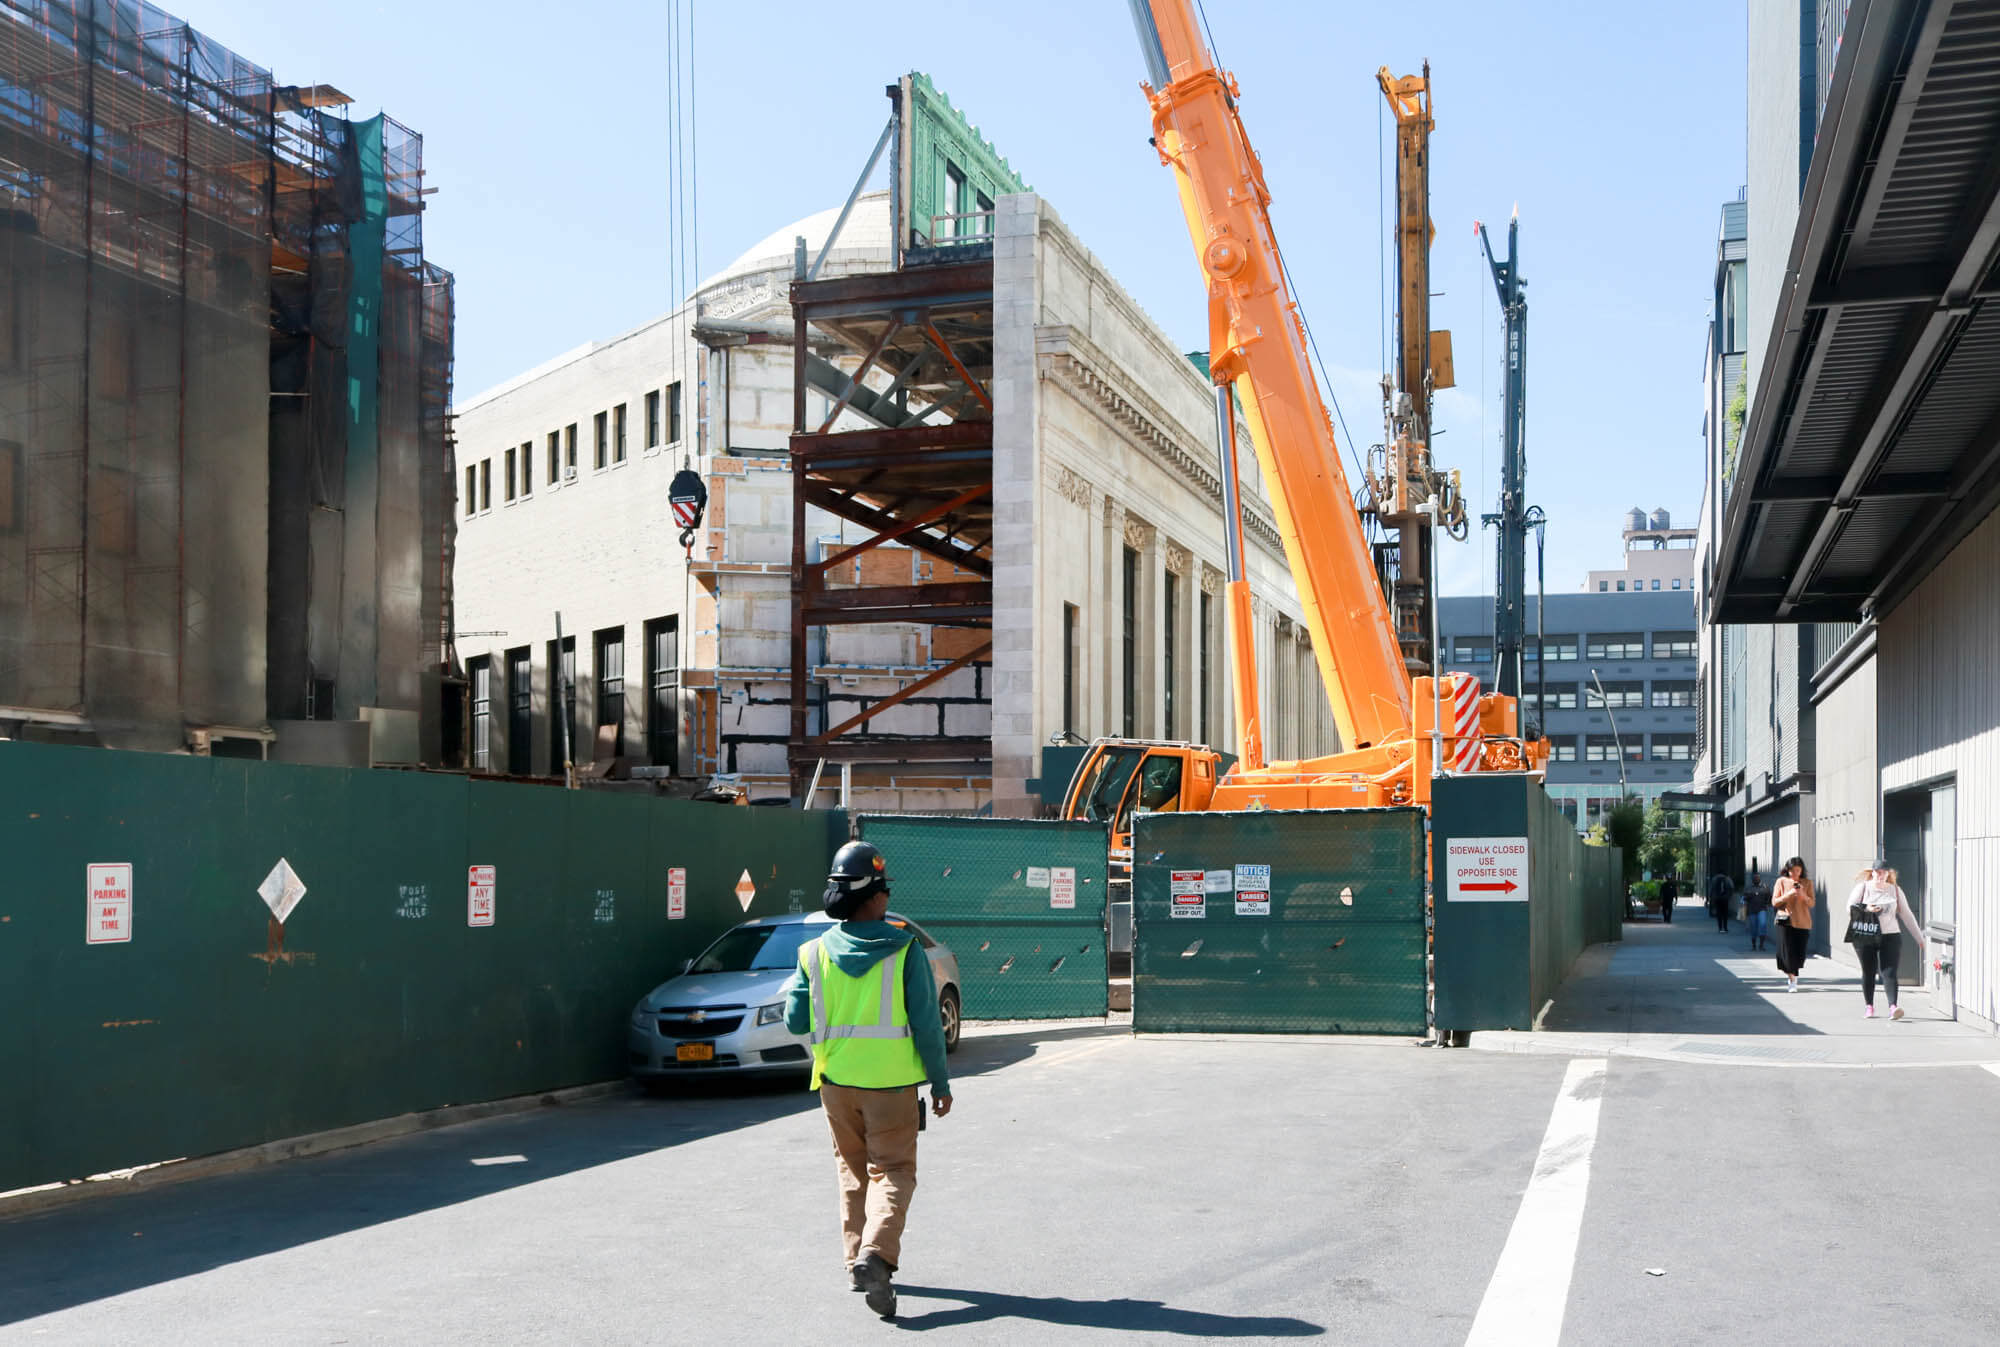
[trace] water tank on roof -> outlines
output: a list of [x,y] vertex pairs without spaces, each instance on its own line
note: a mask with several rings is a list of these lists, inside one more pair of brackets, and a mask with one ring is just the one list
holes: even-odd
[[1625,519],[1625,529],[1629,532],[1644,531],[1647,527],[1647,513],[1642,509],[1635,507],[1627,512]]
[[1671,529],[1671,515],[1665,508],[1656,508],[1651,514],[1651,528],[1656,531],[1664,531]]

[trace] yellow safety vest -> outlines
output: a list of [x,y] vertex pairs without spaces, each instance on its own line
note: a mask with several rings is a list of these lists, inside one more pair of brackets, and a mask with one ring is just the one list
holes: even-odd
[[808,980],[811,1000],[813,1068],[811,1088],[818,1089],[825,1075],[832,1074],[839,1084],[855,1088],[898,1088],[924,1082],[926,1075],[913,1041],[902,991],[909,943],[894,956],[879,960],[859,978],[846,975],[834,963],[820,940],[814,939],[801,948],[800,965]]

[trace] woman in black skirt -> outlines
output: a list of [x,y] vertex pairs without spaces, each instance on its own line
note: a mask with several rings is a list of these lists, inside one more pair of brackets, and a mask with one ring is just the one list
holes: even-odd
[[1776,961],[1778,968],[1788,976],[1788,991],[1797,992],[1799,973],[1807,956],[1807,946],[1811,929],[1815,895],[1802,858],[1795,856],[1786,862],[1773,892],[1771,905],[1776,915],[1778,938]]

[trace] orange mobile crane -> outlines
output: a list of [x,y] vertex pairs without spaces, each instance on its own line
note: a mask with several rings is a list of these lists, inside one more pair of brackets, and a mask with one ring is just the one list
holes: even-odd
[[[1432,778],[1449,770],[1520,771],[1538,767],[1546,752],[1518,738],[1516,702],[1512,697],[1482,696],[1472,675],[1411,676],[1308,356],[1308,341],[1272,230],[1263,171],[1239,118],[1237,82],[1216,67],[1188,0],[1131,0],[1147,68],[1155,147],[1172,170],[1210,298],[1210,355],[1224,490],[1228,633],[1240,760],[1223,775],[1218,751],[1188,742],[1101,738],[1091,745],[1069,785],[1063,817],[1110,822],[1113,880],[1130,880],[1130,820],[1135,811],[1297,809],[1429,803]],[[1244,565],[1234,400],[1238,399],[1254,447],[1343,748],[1324,757],[1266,762],[1259,716],[1250,591]],[[1447,493],[1434,486],[1420,506],[1435,528],[1449,525]]]

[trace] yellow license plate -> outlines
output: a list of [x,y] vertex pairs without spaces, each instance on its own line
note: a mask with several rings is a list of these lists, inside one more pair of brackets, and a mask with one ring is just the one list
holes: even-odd
[[692,1061],[711,1061],[714,1056],[714,1045],[709,1043],[683,1043],[676,1046],[676,1060],[685,1062]]

